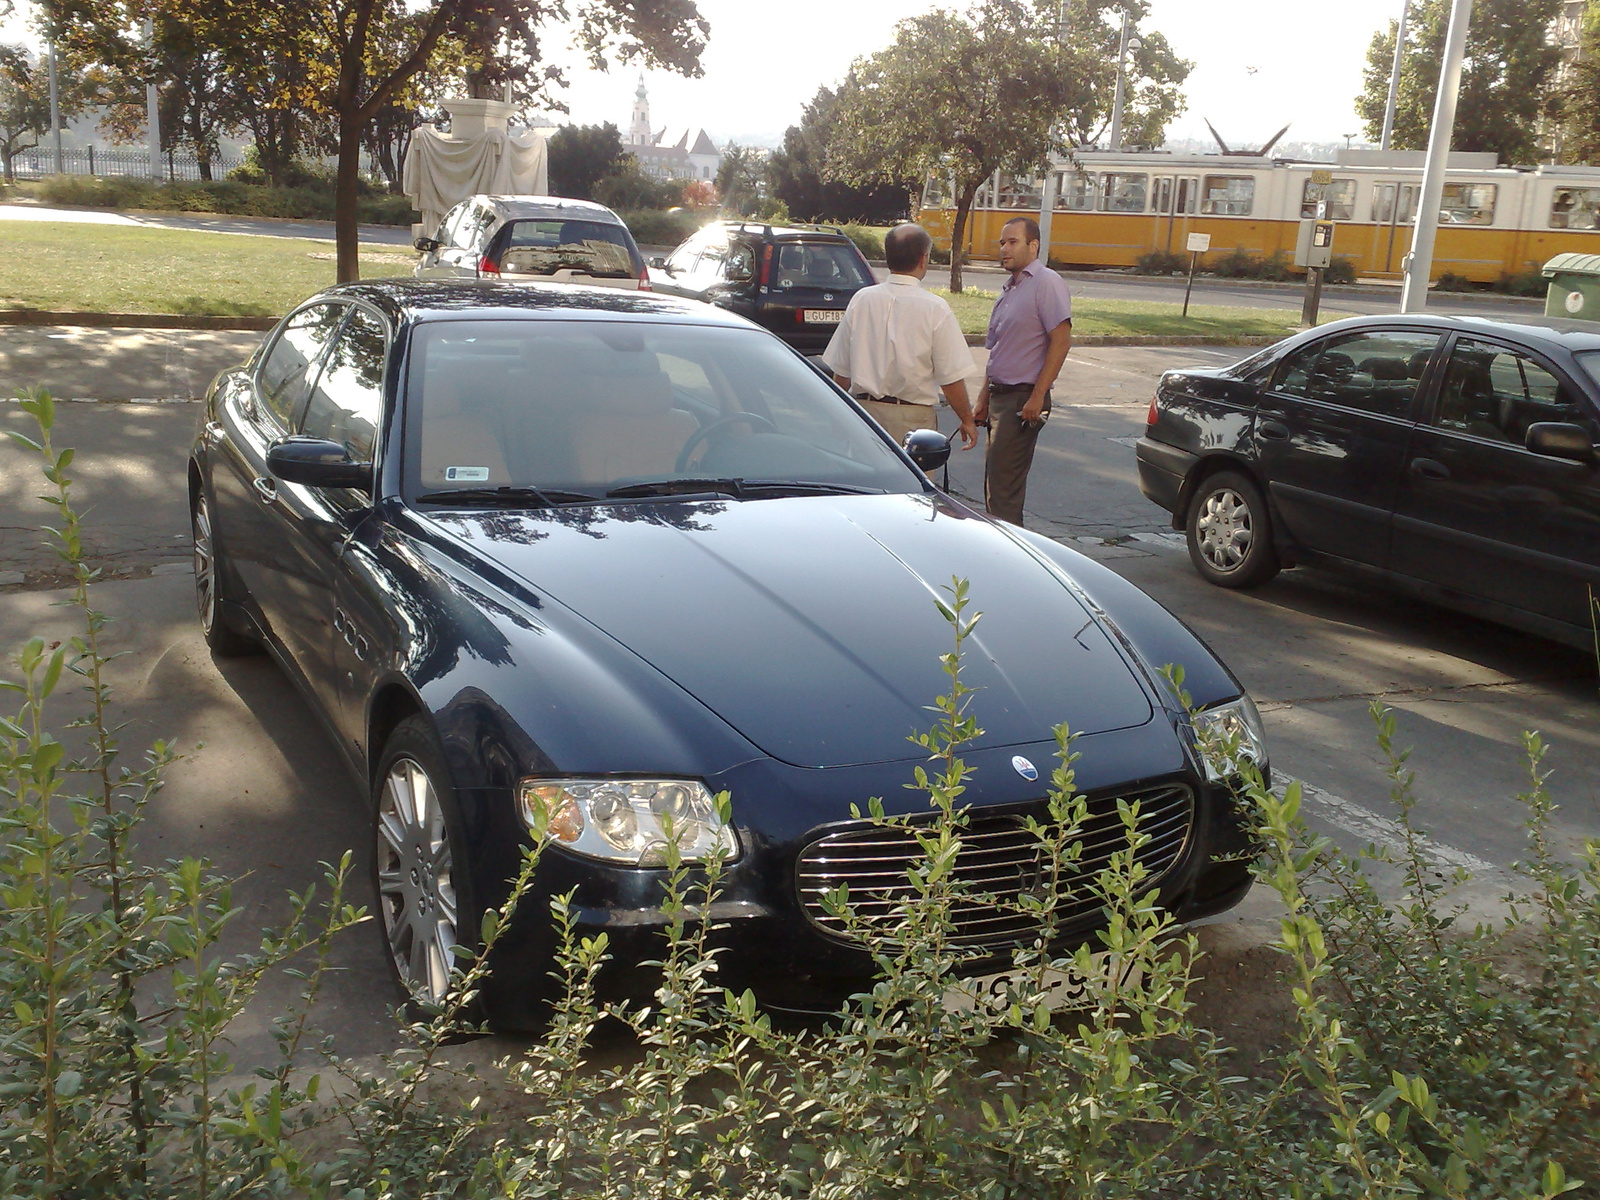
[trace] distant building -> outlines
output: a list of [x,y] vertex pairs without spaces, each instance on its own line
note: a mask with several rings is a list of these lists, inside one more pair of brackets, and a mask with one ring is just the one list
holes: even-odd
[[659,178],[714,180],[723,155],[702,127],[680,127],[655,130],[651,122],[647,91],[641,74],[635,98],[628,134],[625,139],[625,148],[637,160],[641,173]]

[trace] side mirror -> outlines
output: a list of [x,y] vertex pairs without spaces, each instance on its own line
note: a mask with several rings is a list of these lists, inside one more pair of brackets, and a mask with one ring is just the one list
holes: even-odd
[[373,464],[353,461],[344,446],[331,440],[303,437],[290,437],[278,441],[268,449],[267,468],[272,475],[287,482],[320,488],[348,488],[371,493]]
[[1581,462],[1593,462],[1596,456],[1593,439],[1590,432],[1585,426],[1562,422],[1535,422],[1528,427],[1525,438],[1525,445],[1528,450],[1539,454]]
[[660,256],[656,256],[649,259],[647,265],[650,269],[657,270],[667,270],[671,273],[667,265],[665,258]]
[[432,253],[437,251],[442,244],[436,239],[423,236],[420,236],[413,240],[413,248],[422,253]]
[[947,462],[951,453],[950,443],[946,436],[933,429],[921,429],[910,432],[905,438],[904,449],[915,464],[926,473],[936,470]]

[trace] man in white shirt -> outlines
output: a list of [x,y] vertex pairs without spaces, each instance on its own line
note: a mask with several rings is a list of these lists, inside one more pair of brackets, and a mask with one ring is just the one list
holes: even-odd
[[928,269],[933,240],[921,226],[906,222],[885,235],[885,260],[892,274],[886,282],[862,289],[853,296],[822,358],[838,385],[853,393],[899,445],[913,429],[937,428],[935,412],[941,390],[959,420],[963,449],[971,449],[978,437],[964,379],[975,371],[974,361],[953,311],[943,299],[923,290],[920,283]]

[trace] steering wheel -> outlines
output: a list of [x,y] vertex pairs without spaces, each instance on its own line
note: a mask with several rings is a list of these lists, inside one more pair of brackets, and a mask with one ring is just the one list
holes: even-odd
[[688,438],[677,458],[674,470],[679,471],[685,470],[690,456],[697,447],[718,431],[735,423],[744,422],[751,424],[754,431],[775,432],[775,427],[768,418],[752,412],[735,412],[719,418],[700,428]]

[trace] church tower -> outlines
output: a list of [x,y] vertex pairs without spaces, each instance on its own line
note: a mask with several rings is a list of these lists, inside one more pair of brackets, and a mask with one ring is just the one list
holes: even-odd
[[631,124],[627,140],[628,145],[648,146],[654,143],[649,113],[649,106],[643,74],[641,71],[633,108]]

